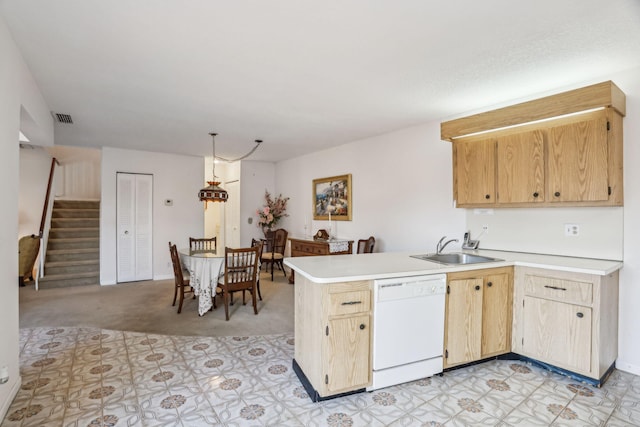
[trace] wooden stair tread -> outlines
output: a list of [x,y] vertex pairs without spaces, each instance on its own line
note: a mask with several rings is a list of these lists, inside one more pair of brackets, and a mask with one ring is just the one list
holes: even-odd
[[59,255],[62,254],[68,254],[91,253],[95,253],[99,252],[99,248],[73,248],[69,249],[61,249],[49,250],[48,249],[47,254]]
[[72,279],[83,278],[99,277],[99,272],[88,272],[86,273],[76,273],[66,274],[50,275],[46,275],[38,280],[40,282],[44,282],[58,280]]
[[49,238],[48,241],[50,245],[52,241],[53,242],[58,243],[58,242],[63,243],[84,242],[95,241],[99,241],[99,237],[77,237],[75,238]]
[[45,262],[45,269],[48,267],[62,267],[66,266],[89,265],[99,265],[99,259],[93,260],[79,260],[61,261]]

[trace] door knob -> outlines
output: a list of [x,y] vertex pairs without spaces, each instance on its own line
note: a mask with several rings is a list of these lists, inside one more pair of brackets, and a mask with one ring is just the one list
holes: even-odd
[[364,324],[360,324],[359,327],[362,331],[363,330],[365,329],[365,325]]
[[480,290],[480,286],[478,285],[476,285],[475,288],[475,290]]

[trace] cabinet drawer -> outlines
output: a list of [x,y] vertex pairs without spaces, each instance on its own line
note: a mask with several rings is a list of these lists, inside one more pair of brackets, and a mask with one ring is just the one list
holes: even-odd
[[330,307],[329,308],[329,315],[332,316],[356,313],[367,312],[370,310],[371,291],[367,290],[359,291],[332,293],[329,296]]
[[593,283],[589,282],[584,282],[539,276],[527,275],[525,281],[525,294],[531,296],[568,303],[587,305],[592,304],[593,292]]
[[313,255],[323,255],[328,253],[327,249],[323,246],[319,245],[314,245],[299,243],[292,243],[292,252]]

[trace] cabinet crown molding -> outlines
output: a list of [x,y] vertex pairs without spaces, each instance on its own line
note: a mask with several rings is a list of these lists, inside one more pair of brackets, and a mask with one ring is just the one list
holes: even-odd
[[522,125],[537,121],[600,108],[612,107],[622,116],[626,116],[626,96],[611,80],[601,83],[533,100],[498,109],[477,114],[441,123],[441,139],[449,141],[468,135],[514,126]]

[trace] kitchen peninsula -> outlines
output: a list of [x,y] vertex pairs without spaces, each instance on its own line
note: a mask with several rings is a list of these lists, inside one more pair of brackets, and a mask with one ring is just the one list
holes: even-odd
[[[452,329],[445,335],[444,367],[469,363],[495,356],[496,352],[486,351],[487,322],[496,308],[488,297],[498,286],[494,279],[498,273],[506,273],[507,306],[499,329],[508,342],[502,353],[513,353],[597,385],[605,381],[617,359],[618,274],[623,262],[571,257],[481,250],[468,253],[494,258],[493,262],[459,265],[440,264],[411,257],[412,253],[380,253],[352,255],[286,258],[284,263],[297,272],[295,291],[295,344],[294,369],[314,401],[370,388],[372,384],[372,347],[376,332],[372,326],[377,311],[373,285],[376,280],[398,278],[404,280],[414,276],[447,275],[445,323],[454,321],[456,312],[470,317],[470,330]],[[475,318],[468,307],[458,307],[459,299],[450,297],[451,288],[458,291],[462,286],[465,304],[476,301],[480,304]],[[470,342],[475,335],[478,339],[478,351],[465,344],[456,358],[462,363],[446,363],[458,341]]]
[[[294,237],[289,237],[289,241],[291,242],[291,257],[328,255],[343,255],[352,253],[352,248],[353,240],[333,240],[312,238],[306,237],[302,238]],[[295,274],[293,268],[289,277],[289,283],[293,284],[295,280]]]

